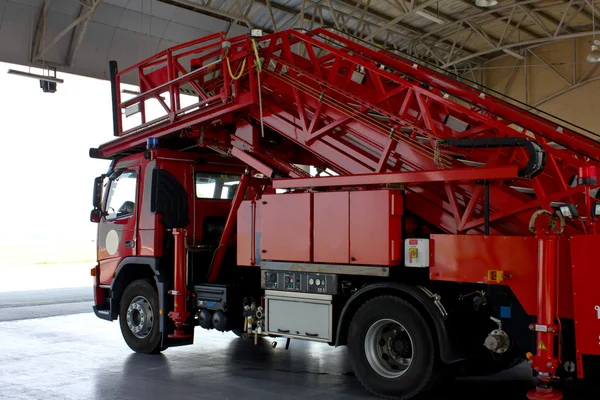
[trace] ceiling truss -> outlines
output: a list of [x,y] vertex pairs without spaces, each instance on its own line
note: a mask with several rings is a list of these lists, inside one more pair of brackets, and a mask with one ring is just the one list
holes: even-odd
[[[565,91],[595,80],[596,67],[583,77],[565,77],[533,50],[543,44],[592,35],[593,21],[599,23],[600,8],[591,0],[526,0],[503,2],[491,8],[476,7],[473,0],[142,0],[162,2],[229,21],[229,31],[236,24],[271,32],[294,28],[311,30],[320,26],[337,30],[351,38],[422,60],[475,82],[483,83],[482,65],[499,57],[509,55],[515,58],[515,66],[506,84],[509,90],[516,71],[529,58],[548,65],[566,85]],[[71,67],[87,30],[88,24],[102,0],[72,0],[80,5],[79,14],[57,34],[48,38],[46,32],[46,16],[49,0],[45,0],[44,6],[40,14],[32,46],[31,62],[43,66],[45,54],[63,38],[70,40],[67,54],[61,67]]]
[[[592,6],[598,23],[599,7],[590,0],[525,0],[502,4],[489,8],[476,7],[473,0],[303,0],[284,1],[280,0],[160,0],[168,3],[181,5],[201,11],[214,13],[251,28],[256,27],[270,32],[291,28],[311,29],[322,26],[335,29],[385,48],[397,50],[447,69],[466,72],[489,60],[507,53],[520,55],[532,48],[543,44],[566,39],[587,36],[592,33]],[[451,3],[462,5],[461,11],[452,14],[440,11],[441,6]],[[438,22],[421,17],[423,13],[433,16]],[[387,12],[381,11],[381,4],[386,4]]]
[[78,17],[74,20],[57,34],[50,38],[47,38],[46,31],[46,24],[48,8],[50,0],[45,0],[38,22],[32,48],[31,62],[44,64],[44,55],[65,36],[70,34],[70,43],[67,58],[60,67],[71,67],[73,63],[76,53],[87,31],[87,27],[89,22],[102,0],[73,0],[82,5]]

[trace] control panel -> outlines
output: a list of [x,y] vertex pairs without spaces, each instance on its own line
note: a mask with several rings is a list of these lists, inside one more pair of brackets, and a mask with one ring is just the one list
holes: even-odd
[[284,271],[262,270],[262,288],[269,290],[278,290],[294,292],[325,294],[337,294],[337,277],[336,275],[307,272],[296,272]]

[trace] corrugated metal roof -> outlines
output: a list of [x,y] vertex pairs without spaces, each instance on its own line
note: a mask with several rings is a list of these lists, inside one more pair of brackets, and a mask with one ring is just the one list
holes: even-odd
[[[518,56],[531,47],[565,39],[592,35],[592,4],[584,0],[500,0],[495,7],[485,8],[475,6],[475,0],[142,0],[51,0],[44,13],[44,0],[0,0],[0,60],[27,65],[32,62],[37,65],[45,63],[66,71],[106,79],[108,59],[116,59],[123,65],[132,64],[167,47],[218,31],[234,35],[246,32],[252,27],[270,31],[292,28],[311,29],[320,26],[325,26],[397,51],[405,52],[445,68],[471,68],[502,55],[507,50]],[[70,27],[58,41],[55,37]],[[46,50],[39,43],[52,44]],[[598,23],[598,10],[597,5],[594,12]]]

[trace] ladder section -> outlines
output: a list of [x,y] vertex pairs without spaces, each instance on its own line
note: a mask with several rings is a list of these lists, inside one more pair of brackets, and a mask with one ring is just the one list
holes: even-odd
[[[533,211],[541,207],[546,208],[557,202],[577,203],[582,200],[583,189],[574,185],[579,168],[598,165],[600,146],[593,140],[412,62],[381,51],[376,51],[323,29],[310,32],[286,31],[266,36],[260,42],[260,54],[263,64],[260,74],[263,117],[253,108],[251,112],[254,118],[313,153],[339,174],[358,174],[517,165],[521,170],[531,167],[532,152],[522,143],[531,141],[544,155],[533,161],[536,172],[530,176],[490,185],[491,234],[529,234],[528,223]],[[429,183],[408,187],[407,208],[447,232],[479,233],[483,231],[483,204],[484,184],[460,183]],[[571,231],[585,231],[584,225],[568,226]]]
[[[243,108],[256,103],[257,89],[256,84],[249,84],[249,91],[241,88],[242,77],[247,81],[250,72],[255,69],[255,55],[248,37],[242,36],[226,41],[224,32],[221,32],[169,48],[135,65],[119,72],[115,62],[111,61],[110,66],[113,104],[114,132],[116,139],[100,146],[92,156],[107,158],[128,154],[144,147],[148,138],[160,139],[176,133],[186,132],[194,126],[221,118],[231,117],[232,113]],[[135,85],[139,91],[130,90],[129,85]]]
[[[270,176],[306,177],[306,172],[294,166],[298,159],[315,160],[340,175],[517,166],[521,172],[520,179],[492,182],[430,182],[407,185],[406,208],[435,227],[450,233],[484,233],[484,194],[488,190],[490,233],[527,235],[530,216],[534,210],[565,202],[577,204],[587,200],[577,182],[579,169],[600,165],[600,144],[587,135],[557,124],[412,61],[346,38],[324,29],[309,32],[288,30],[257,38],[244,35],[226,40],[223,32],[170,48],[121,72],[111,67],[116,139],[94,150],[94,156],[109,158],[144,149],[149,138],[186,138],[196,141],[195,147],[209,148],[261,167]],[[124,101],[122,86],[128,83],[138,84],[140,91]],[[288,140],[275,145],[264,136],[264,132],[282,136]],[[571,232],[585,232],[586,228],[579,220],[566,227]],[[160,111],[157,117],[149,118],[150,102]],[[137,123],[126,122],[132,116],[138,118]]]

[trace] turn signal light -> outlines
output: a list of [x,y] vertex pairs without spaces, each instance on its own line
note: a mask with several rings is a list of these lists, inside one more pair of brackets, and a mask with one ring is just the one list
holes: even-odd
[[497,283],[501,283],[504,279],[505,276],[503,271],[499,270],[489,270],[488,273],[488,281]]

